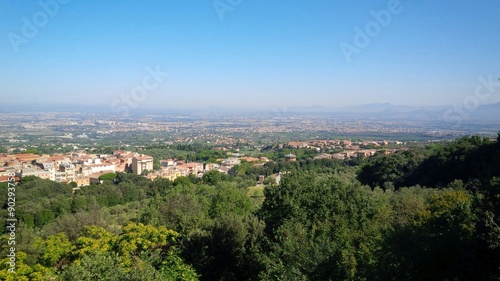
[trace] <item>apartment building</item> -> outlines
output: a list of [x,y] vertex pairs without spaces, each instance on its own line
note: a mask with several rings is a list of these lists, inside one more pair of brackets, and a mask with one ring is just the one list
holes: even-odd
[[136,175],[141,175],[142,172],[146,170],[150,170],[149,171],[153,170],[153,157],[145,155],[137,155],[139,156],[134,156],[132,159],[132,172]]

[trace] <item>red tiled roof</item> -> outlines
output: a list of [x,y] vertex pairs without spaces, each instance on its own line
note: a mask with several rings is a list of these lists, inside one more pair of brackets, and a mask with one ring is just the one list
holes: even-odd
[[[8,176],[0,176],[0,182],[7,182],[13,177]],[[14,177],[14,180],[17,182],[21,181],[20,180],[20,178],[18,177]]]

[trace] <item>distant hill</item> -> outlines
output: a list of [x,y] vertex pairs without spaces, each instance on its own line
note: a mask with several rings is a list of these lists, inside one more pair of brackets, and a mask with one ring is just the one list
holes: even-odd
[[391,111],[404,112],[408,112],[413,111],[419,109],[416,107],[405,105],[394,105],[390,103],[371,103],[373,104],[368,104],[353,106],[335,108],[334,111],[339,112],[360,112],[365,113],[376,112]]
[[371,103],[369,104],[365,104],[352,106],[330,107],[331,108],[320,105],[290,107],[289,110],[291,112],[330,112],[353,113],[366,113],[389,112],[438,112],[448,108],[443,106],[424,106],[396,105],[389,103]]
[[461,113],[457,111],[453,105],[445,106],[420,106],[396,105],[389,103],[373,103],[361,105],[329,108],[321,105],[308,106],[290,107],[287,111],[291,113],[334,113],[344,114],[353,113],[384,119],[398,118],[413,119],[426,119],[445,120],[445,112],[452,110],[454,116],[458,116],[465,113],[465,119],[482,120],[500,120],[500,103],[481,105],[473,110],[469,110],[462,108],[463,112]]
[[487,119],[500,120],[500,102],[498,103],[483,105],[479,106],[477,109],[471,112],[471,118],[476,119]]

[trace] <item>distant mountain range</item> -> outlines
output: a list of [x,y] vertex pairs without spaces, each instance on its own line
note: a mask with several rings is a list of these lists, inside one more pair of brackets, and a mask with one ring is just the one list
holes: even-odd
[[470,107],[468,108],[463,105],[457,109],[454,105],[446,106],[422,106],[396,105],[389,103],[376,103],[352,106],[328,108],[322,105],[291,107],[286,110],[290,113],[353,113],[377,115],[388,117],[402,117],[419,116],[431,118],[445,118],[447,112],[447,116],[458,116],[473,119],[487,119],[500,120],[500,102],[498,103],[482,105],[475,107]]
[[372,104],[367,104],[351,106],[338,107],[334,107],[330,108],[323,106],[319,105],[311,106],[306,106],[292,107],[288,109],[292,112],[337,112],[368,113],[389,111],[402,112],[410,112],[420,110],[440,111],[446,108],[443,106],[433,106],[420,107],[405,105],[396,105],[389,103],[370,103]]

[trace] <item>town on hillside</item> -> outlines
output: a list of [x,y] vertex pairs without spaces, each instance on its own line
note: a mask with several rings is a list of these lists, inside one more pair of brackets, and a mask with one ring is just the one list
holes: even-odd
[[[126,172],[146,177],[151,180],[158,178],[163,178],[173,181],[179,177],[195,176],[201,179],[205,172],[214,170],[227,175],[231,169],[243,161],[251,163],[255,166],[261,166],[272,160],[262,156],[254,157],[235,152],[227,152],[228,157],[216,159],[213,163],[191,161],[175,159],[159,159],[160,167],[155,169],[153,164],[154,160],[152,156],[137,152],[116,150],[109,154],[101,153],[90,153],[83,150],[72,152],[49,155],[49,154],[21,153],[8,153],[0,154],[0,183],[8,180],[8,175],[15,174],[17,181],[25,177],[32,176],[63,183],[74,183],[75,187],[86,186],[102,182],[101,176],[109,173]],[[314,159],[334,159],[343,160],[361,157],[371,157],[378,153],[389,154],[401,150],[407,150],[405,143],[398,141],[363,141],[341,140],[310,140],[308,141],[293,141],[276,145],[275,149],[307,149],[314,152]],[[284,155],[282,160],[286,162],[292,162],[297,160],[296,155],[289,153]],[[225,147],[215,147],[212,149],[225,151],[231,149]],[[264,177],[259,177],[258,184],[262,184]],[[272,175],[275,179],[279,179],[279,175]],[[392,148],[386,148],[389,144]],[[327,152],[338,151],[334,153]]]

